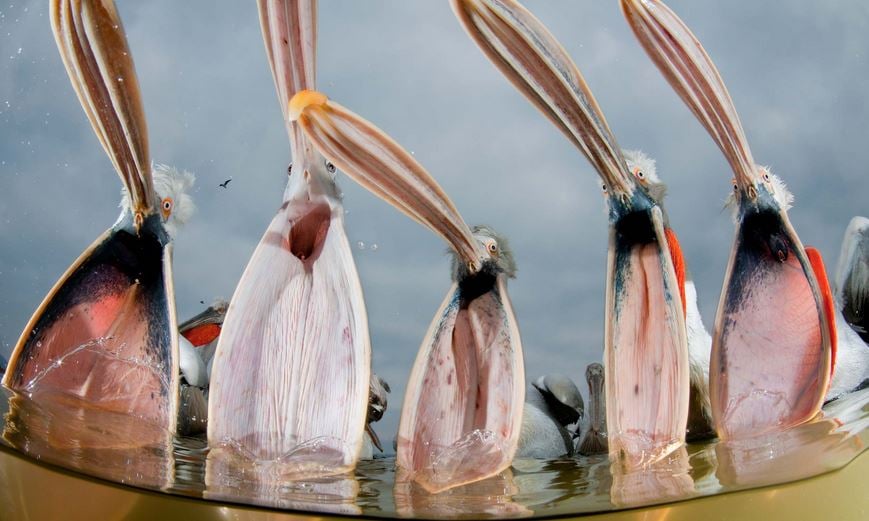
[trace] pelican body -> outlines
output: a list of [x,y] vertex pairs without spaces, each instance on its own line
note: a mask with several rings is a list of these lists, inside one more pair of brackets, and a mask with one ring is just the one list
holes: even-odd
[[621,0],[621,8],[634,34],[666,79],[703,125],[724,154],[735,174],[733,201],[737,230],[714,325],[710,366],[710,399],[715,430],[722,439],[743,438],[797,425],[814,417],[820,408],[829,383],[835,338],[831,297],[820,256],[807,254],[786,213],[793,198],[779,179],[754,162],[736,110],[714,64],[689,29],[661,0]]
[[241,455],[244,460],[279,463],[287,479],[305,479],[344,473],[355,468],[363,443],[370,374],[370,345],[365,304],[349,241],[344,230],[344,211],[331,167],[302,134],[296,124],[286,119],[288,101],[297,92],[315,86],[316,2],[312,0],[259,0],[258,5],[265,48],[288,133],[293,158],[283,202],[250,259],[231,300],[216,348],[209,396],[208,431],[211,459]]
[[632,175],[598,105],[576,66],[545,26],[515,0],[452,0],[453,9],[465,29],[484,53],[527,99],[554,123],[559,130],[586,156],[602,179],[608,205],[610,226],[606,299],[605,354],[607,417],[610,456],[629,466],[644,465],[664,457],[684,443],[689,399],[689,366],[681,283],[675,266],[684,266],[677,247],[671,248],[665,229],[662,211],[647,187]]
[[170,219],[177,202],[171,197],[158,198],[150,166],[146,123],[132,57],[116,7],[111,0],[52,0],[50,6],[52,31],[73,86],[99,140],[124,183],[125,191],[120,219],[98,239],[71,265],[45,298],[28,323],[11,356],[3,381],[7,387],[26,393],[51,392],[72,395],[93,406],[127,414],[162,427],[166,433],[175,429],[178,395],[177,328],[172,285]]
[[835,325],[837,346],[835,367],[825,399],[827,401],[837,398],[843,394],[869,386],[869,315],[869,218],[858,216],[852,219],[843,238],[835,279],[836,295]]
[[584,414],[584,403],[577,387],[568,377],[558,374],[550,374],[539,378],[527,388],[518,452],[515,457],[547,459],[573,455],[574,451],[573,439],[567,427],[580,421]]
[[507,291],[507,280],[515,275],[515,264],[505,240],[488,227],[469,228],[440,186],[411,155],[372,124],[316,92],[297,93],[290,104],[291,118],[298,122],[307,137],[333,163],[366,188],[444,238],[454,253],[453,282],[421,345],[408,382],[398,434],[396,465],[430,492],[438,492],[496,475],[509,467],[518,447],[524,399],[524,369],[519,331]]

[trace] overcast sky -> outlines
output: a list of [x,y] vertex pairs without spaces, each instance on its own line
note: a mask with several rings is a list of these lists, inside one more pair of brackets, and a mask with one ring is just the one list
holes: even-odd
[[[511,238],[520,272],[509,288],[522,333],[528,379],[556,370],[581,381],[586,365],[602,357],[607,222],[595,172],[578,151],[503,78],[462,31],[446,1],[321,0],[320,4],[318,88],[386,130],[436,176],[469,223],[488,223]],[[230,297],[243,268],[281,201],[290,149],[265,56],[254,2],[157,1],[119,1],[139,76],[150,131],[152,159],[196,172],[198,212],[176,241],[174,264],[179,320],[188,318],[217,296]],[[797,198],[790,216],[803,242],[819,247],[832,270],[846,224],[854,214],[869,214],[869,107],[869,4],[861,0],[814,2],[722,2],[673,0],[669,3],[694,31],[717,64],[738,109],[756,160],[782,176]],[[117,217],[120,182],[93,133],[72,90],[52,38],[46,2],[0,2],[0,353],[7,356],[31,313],[64,270]],[[658,160],[658,172],[670,187],[667,208],[698,287],[707,328],[712,325],[733,233],[729,213],[721,210],[733,176],[718,149],[647,58],[623,21],[616,0],[530,0],[525,3],[554,33],[578,64],[622,147],[642,149]],[[341,175],[348,232],[355,254],[368,308],[375,370],[393,386],[390,408],[377,430],[385,440],[393,439],[408,373],[425,331],[450,284],[444,242]],[[234,179],[226,191],[217,185],[230,177]]]

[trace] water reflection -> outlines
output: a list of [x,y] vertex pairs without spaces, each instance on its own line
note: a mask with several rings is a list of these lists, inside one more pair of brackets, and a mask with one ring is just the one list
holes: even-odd
[[71,396],[42,393],[31,397],[9,392],[3,432],[3,442],[22,452],[40,460],[120,483],[155,489],[167,489],[173,484],[174,461],[171,436],[161,427],[143,420],[134,420],[128,415],[96,408],[87,402]]
[[264,461],[248,458],[235,451],[221,447],[207,452],[204,478],[205,486],[204,497],[210,499],[245,502],[284,509],[314,511],[350,515],[358,515],[363,512],[356,502],[359,491],[359,485],[355,476],[349,474],[301,480],[288,479],[289,470],[286,463],[280,460]]
[[[95,409],[68,397],[43,395],[33,397],[5,391],[0,397],[0,411],[4,418],[2,442],[30,457],[117,482],[182,495],[295,510],[388,517],[462,518],[547,516],[596,512],[647,505],[796,480],[839,468],[860,454],[869,442],[869,388],[828,405],[817,420],[779,434],[762,436],[748,440],[688,445],[642,471],[629,471],[610,463],[606,455],[552,460],[517,459],[510,470],[484,481],[433,496],[395,472],[393,457],[361,462],[354,474],[303,481],[288,480],[279,463],[251,462],[227,450],[209,450],[203,437],[173,437],[157,427],[110,412]],[[0,465],[0,489],[13,494],[16,486],[14,476]]]

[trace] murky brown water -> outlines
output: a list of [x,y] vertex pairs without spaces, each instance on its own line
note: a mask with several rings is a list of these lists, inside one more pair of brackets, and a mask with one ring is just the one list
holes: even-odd
[[[516,459],[512,469],[492,479],[432,496],[395,471],[393,457],[361,462],[354,475],[294,483],[283,478],[279,465],[240,462],[215,451],[209,452],[203,438],[179,438],[131,420],[128,416],[91,410],[68,398],[43,396],[37,400],[5,390],[3,443],[33,458],[120,483],[180,495],[288,509],[388,517],[464,518],[549,516],[597,512],[662,503],[797,480],[840,468],[860,454],[869,443],[869,388],[829,405],[817,420],[779,434],[737,442],[694,444],[678,451],[667,460],[641,472],[625,473],[611,466],[606,457],[547,460]],[[141,439],[160,441],[143,446]]]

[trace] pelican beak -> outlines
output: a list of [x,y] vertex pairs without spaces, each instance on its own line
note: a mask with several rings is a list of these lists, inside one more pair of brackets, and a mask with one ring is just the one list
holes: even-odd
[[299,125],[318,150],[341,170],[367,189],[418,222],[429,228],[449,243],[455,252],[476,272],[488,256],[474,237],[450,199],[428,172],[405,150],[375,126],[318,92],[302,90],[289,101],[288,118]]
[[575,64],[560,44],[537,18],[515,0],[451,0],[453,10],[467,32],[483,52],[514,86],[536,107],[587,157],[601,177],[608,191],[623,197],[630,197],[635,191],[634,179],[627,170],[622,154],[595,99]]
[[87,405],[127,414],[156,424],[168,432],[175,431],[178,388],[178,340],[174,304],[169,237],[155,209],[145,119],[134,64],[119,15],[112,1],[85,0],[79,1],[53,0],[50,5],[52,30],[73,87],[94,130],[130,195],[128,213],[84,252],[60,278],[29,321],[12,354],[3,383],[13,389],[29,393],[54,392],[79,398]]
[[690,29],[661,0],[620,0],[624,15],[641,44],[668,81],[712,137],[732,167],[740,195],[736,239],[733,246],[714,328],[710,368],[710,394],[715,429],[722,439],[742,438],[788,427],[807,421],[818,412],[828,385],[835,334],[832,321],[832,306],[823,266],[819,256],[807,254],[787,216],[786,207],[775,194],[775,184],[768,173],[761,174],[754,162],[734,105],[714,64]]
[[649,456],[661,459],[683,442],[688,393],[688,362],[687,343],[678,282],[665,236],[661,211],[645,190],[640,190],[598,104],[574,62],[544,25],[515,0],[451,0],[454,11],[469,35],[496,66],[586,157],[598,173],[608,194],[611,226],[607,281],[606,369],[619,378],[607,378],[609,409],[613,414],[611,451],[614,455],[625,454],[644,464]]
[[734,172],[737,185],[742,193],[754,199],[760,177],[737,113],[729,94],[714,64],[700,43],[678,16],[660,0],[620,0],[622,11],[630,27],[642,46],[676,92],[688,106],[722,151]]
[[[353,471],[363,444],[370,372],[370,342],[365,304],[349,241],[344,230],[344,210],[324,163],[295,123],[287,121],[294,162],[284,201],[250,259],[234,293],[221,333],[213,363],[209,402],[208,438],[210,449],[206,480],[220,478],[207,473],[241,457],[246,467],[260,467],[258,460],[281,461],[281,478],[311,479]],[[313,87],[316,40],[316,1],[260,0],[258,4],[263,36],[284,117],[288,100],[296,91]]]
[[503,263],[495,238],[486,238],[486,248],[473,234],[441,188],[412,156],[376,127],[317,92],[302,91],[289,102],[289,114],[319,151],[360,184],[444,238],[464,265],[456,271],[456,279],[422,343],[406,390],[397,447],[397,464],[432,494],[496,475],[509,467],[518,446],[524,394],[524,370],[518,329],[506,289],[506,280],[512,272],[512,260]]
[[374,446],[381,452],[383,452],[383,450],[380,439],[376,433],[373,429],[370,423],[366,423],[365,430],[368,434]]

